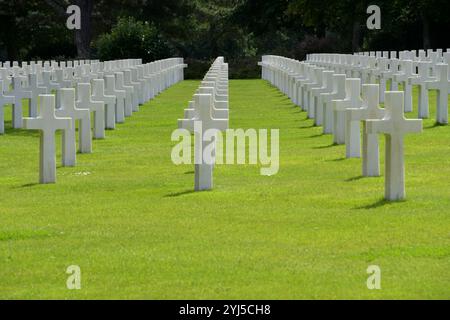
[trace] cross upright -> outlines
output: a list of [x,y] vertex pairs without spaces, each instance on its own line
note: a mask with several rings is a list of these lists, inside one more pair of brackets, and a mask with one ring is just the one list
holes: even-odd
[[413,60],[401,60],[400,65],[401,71],[393,75],[394,80],[398,83],[403,83],[404,99],[404,112],[413,112],[412,97],[412,86],[409,81],[410,78],[413,77]]
[[11,104],[13,105],[15,101],[15,97],[14,96],[10,96],[4,95],[3,84],[3,80],[0,80],[0,134],[4,134],[5,133],[4,122],[4,108],[6,104]]
[[323,85],[323,74],[324,68],[316,68],[314,71],[315,75],[315,79],[314,82],[305,85],[305,89],[308,95],[307,100],[308,104],[307,105],[308,118],[312,119],[315,117],[314,110],[315,112],[314,103],[314,96],[312,90],[314,89],[321,88]]
[[199,106],[199,121],[194,121],[194,129],[195,149],[194,153],[195,165],[195,190],[197,191],[213,189],[213,175],[212,175],[214,164],[214,159],[209,159],[205,156],[203,151],[208,147],[210,143],[213,143],[213,153],[215,153],[215,138],[212,142],[204,140],[204,133],[210,130],[225,131],[228,127],[228,119],[216,119],[212,117],[213,102],[213,98],[211,94],[194,94],[194,103]]
[[[48,91],[46,91],[50,93],[54,90],[57,90],[61,88],[59,84],[51,80],[52,71],[43,71],[42,74],[42,81],[41,85],[44,87],[46,87]],[[56,104],[57,106],[59,105],[57,104]]]
[[36,74],[29,74],[28,79],[29,85],[27,89],[31,92],[31,95],[29,109],[29,117],[36,117],[37,115],[38,109],[38,101],[39,95],[48,93],[47,88],[39,86]]
[[429,99],[428,90],[426,87],[426,82],[435,79],[430,76],[431,62],[424,61],[417,62],[418,69],[418,73],[414,75],[408,80],[411,85],[418,85],[418,117],[423,119],[429,117]]
[[76,107],[79,109],[87,109],[93,112],[94,118],[94,139],[105,139],[105,106],[103,102],[94,102],[91,97],[91,83],[79,83],[77,87],[77,96]]
[[398,85],[397,82],[394,81],[393,76],[394,74],[398,72],[398,69],[399,63],[398,59],[390,57],[392,58],[389,60],[388,61],[389,69],[386,71],[381,73],[382,78],[386,80],[391,80],[390,85],[390,89],[391,91],[396,90],[398,89]]
[[[362,175],[365,177],[374,177],[380,175],[379,162],[379,140],[377,134],[368,134],[366,128],[366,120],[373,119],[382,119],[385,114],[385,109],[381,109],[379,106],[379,93],[380,89],[378,84],[367,84],[362,86],[362,97],[363,103],[361,108],[349,109],[346,112],[346,117],[348,122],[355,122],[363,121],[362,140],[362,158],[363,162],[362,169]],[[359,134],[359,125],[358,127],[358,136]]]
[[321,93],[331,93],[333,89],[333,78],[334,71],[328,70],[324,71],[322,76],[323,84],[321,88],[312,89],[313,100],[314,112],[314,124],[317,126],[321,126],[323,123],[323,105],[321,97]]
[[55,114],[55,95],[40,95],[40,111],[38,117],[34,118],[23,118],[23,128],[30,130],[41,130],[40,145],[40,160],[39,181],[41,184],[56,183],[56,155],[55,136],[56,130],[62,130],[65,132],[74,130],[72,126],[72,120],[67,117],[57,117]]
[[72,81],[70,80],[66,80],[64,77],[64,70],[62,69],[57,69],[55,70],[56,82],[59,84],[60,88],[71,88],[72,86]]
[[312,83],[314,78],[314,68],[316,68],[312,65],[305,65],[305,76],[301,79],[298,82],[298,91],[299,89],[298,96],[300,97],[300,101],[299,101],[301,108],[303,111],[307,111],[307,93],[305,89],[305,85],[309,83]]
[[448,124],[448,95],[450,92],[450,81],[448,77],[448,72],[449,66],[446,64],[436,64],[436,72],[439,80],[431,81],[426,81],[427,85],[427,89],[435,89],[437,92],[436,99],[437,97],[436,110],[436,122],[440,124]]
[[362,104],[362,100],[360,96],[361,80],[358,78],[351,78],[345,80],[346,96],[344,100],[333,100],[334,106],[334,143],[339,144],[346,143],[346,158],[360,158],[360,130],[359,121],[346,121],[346,110],[360,108]]
[[306,95],[306,109],[308,113],[308,118],[310,119],[314,119],[314,97],[312,91],[315,88],[321,88],[323,85],[322,76],[325,69],[323,68],[314,68],[314,77],[312,82],[305,84],[304,88]]
[[13,77],[13,87],[12,91],[7,94],[11,96],[14,96],[15,100],[13,105],[12,118],[12,126],[17,129],[22,128],[23,122],[22,99],[31,99],[31,91],[26,90],[23,86],[22,79],[21,77]]
[[386,92],[386,101],[385,105],[386,109],[386,113],[383,119],[373,120],[367,120],[367,125],[366,130],[368,134],[384,134],[386,141],[385,178],[385,200],[392,201],[402,200],[406,197],[405,186],[404,147],[404,136],[408,133],[418,133],[422,132],[422,119],[405,119],[403,109],[403,92],[399,91],[394,92]]
[[139,88],[140,84],[136,82],[133,81],[132,78],[131,70],[125,70],[123,71],[124,75],[124,82],[126,86],[130,86],[133,87],[133,107],[132,111],[135,112],[139,111]]
[[[380,90],[379,94],[380,96],[379,100],[383,103],[384,101],[384,96],[386,89],[386,79],[381,75],[385,72],[389,70],[387,68],[388,64],[388,60],[386,57],[382,57],[377,59],[377,63],[378,67],[375,71],[374,73],[377,78],[378,78],[379,82],[379,86]],[[383,55],[387,54],[388,56],[388,52],[384,52]]]
[[345,89],[345,84],[346,74],[333,74],[333,91],[330,93],[325,93],[321,94],[321,98],[323,103],[324,114],[323,123],[323,134],[332,134],[334,131],[334,118],[333,105],[332,101],[337,100],[344,99],[346,94]]
[[3,82],[3,92],[5,92],[9,91],[9,87],[10,87],[12,81],[9,75],[9,70],[6,68],[0,68],[0,80],[4,81]]
[[115,73],[116,81],[116,88],[119,90],[125,91],[126,95],[125,96],[125,107],[124,111],[125,117],[129,117],[132,115],[133,107],[133,97],[134,87],[125,85],[124,77],[124,73],[122,72],[117,72]]
[[115,119],[116,123],[124,123],[125,121],[125,106],[126,92],[118,89],[116,87],[116,80],[115,75],[106,75],[105,78],[105,90],[107,95],[114,96],[116,97]]
[[[217,108],[217,105],[225,101],[219,101],[215,100],[215,87],[209,87],[203,86],[199,87],[198,92],[200,94],[211,94],[213,98],[212,97],[212,101],[213,105],[211,109],[211,114],[213,118],[220,119],[229,119],[229,112],[228,108]],[[195,109],[198,115],[199,115],[199,110]]]
[[[79,153],[92,153],[92,144],[90,114],[90,109],[78,109],[75,104],[75,88],[64,88],[59,90],[56,94],[60,94],[61,102],[61,108],[56,110],[56,116],[69,117],[72,119],[72,127],[76,129],[76,123],[79,119]],[[75,130],[67,132],[63,150],[64,158],[68,160],[65,164],[67,166],[74,166],[76,158],[76,145]]]
[[[137,67],[132,67],[131,69],[130,67],[131,74],[131,78],[133,82],[138,84],[137,88],[138,92],[139,104],[141,104],[141,105],[145,103],[145,88],[146,84],[144,80],[139,79],[138,75],[138,71]],[[162,88],[161,92],[163,90]]]
[[115,129],[115,110],[116,98],[115,96],[107,95],[105,93],[105,84],[104,79],[92,79],[92,100],[96,102],[101,102],[105,104],[105,129]]

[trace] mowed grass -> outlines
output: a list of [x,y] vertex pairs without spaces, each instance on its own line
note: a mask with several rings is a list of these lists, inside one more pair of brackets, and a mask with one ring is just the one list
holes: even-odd
[[[38,133],[12,129],[7,121],[7,134],[0,137],[0,298],[13,299],[277,299],[347,299],[450,298],[450,127],[434,125],[434,120],[424,120],[424,134],[407,135],[405,145],[407,201],[391,203],[383,202],[384,178],[362,178],[360,159],[345,160],[345,146],[332,146],[332,137],[325,134],[279,91],[262,80],[232,80],[230,84],[230,127],[280,129],[280,172],[274,176],[260,176],[259,166],[241,165],[218,165],[214,173],[215,187],[213,191],[193,193],[193,165],[174,166],[171,161],[171,134],[198,85],[198,81],[185,81],[171,88],[147,104],[114,131],[107,131],[107,139],[93,141],[94,153],[78,155],[76,168],[57,168],[58,182],[54,185],[38,185]],[[82,290],[66,289],[66,268],[71,265],[79,265],[82,273]],[[368,290],[366,285],[368,265],[378,265],[381,269],[381,290]],[[432,92],[432,114],[434,118],[435,100]],[[10,109],[6,108],[6,118],[10,120]],[[380,150],[384,161],[384,144]],[[60,149],[58,145],[58,165],[60,161]]]

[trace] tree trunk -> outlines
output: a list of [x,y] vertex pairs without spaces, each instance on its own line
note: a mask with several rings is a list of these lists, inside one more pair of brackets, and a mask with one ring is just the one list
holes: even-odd
[[352,45],[352,47],[353,52],[358,52],[360,48],[361,30],[360,22],[357,20],[356,20],[353,23]]
[[423,49],[425,49],[426,50],[431,48],[430,29],[428,17],[423,12],[422,17],[422,26],[423,30],[422,31],[423,45]]
[[91,22],[92,13],[93,9],[93,0],[78,0],[74,3],[79,6],[81,11],[81,30],[75,30],[75,44],[77,48],[77,52],[78,58],[83,59],[89,59],[90,57],[91,31],[92,27]]

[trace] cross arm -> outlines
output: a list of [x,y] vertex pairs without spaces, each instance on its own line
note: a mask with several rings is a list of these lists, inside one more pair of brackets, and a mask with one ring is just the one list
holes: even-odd
[[383,133],[388,134],[392,132],[392,124],[387,121],[383,119],[369,119],[371,120],[366,120],[366,133],[369,134],[378,134]]

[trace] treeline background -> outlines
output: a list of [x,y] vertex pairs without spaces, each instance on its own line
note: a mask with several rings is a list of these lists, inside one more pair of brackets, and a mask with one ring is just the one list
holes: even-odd
[[[200,78],[208,68],[213,58],[222,54],[230,64],[230,77],[235,78],[259,78],[259,71],[256,64],[262,54],[276,54],[301,59],[311,52],[353,52],[361,50],[392,50],[442,48],[450,48],[450,0],[386,0],[368,1],[334,0],[329,1],[315,0],[268,0],[123,0],[0,0],[0,60],[22,61],[37,60],[87,58],[104,60],[137,57],[147,61],[174,56],[184,57],[190,66],[186,78]],[[66,25],[66,8],[71,4],[79,5],[82,13],[82,27],[80,31],[67,30]],[[373,3],[381,7],[382,30],[370,30],[366,29],[367,7]]]

